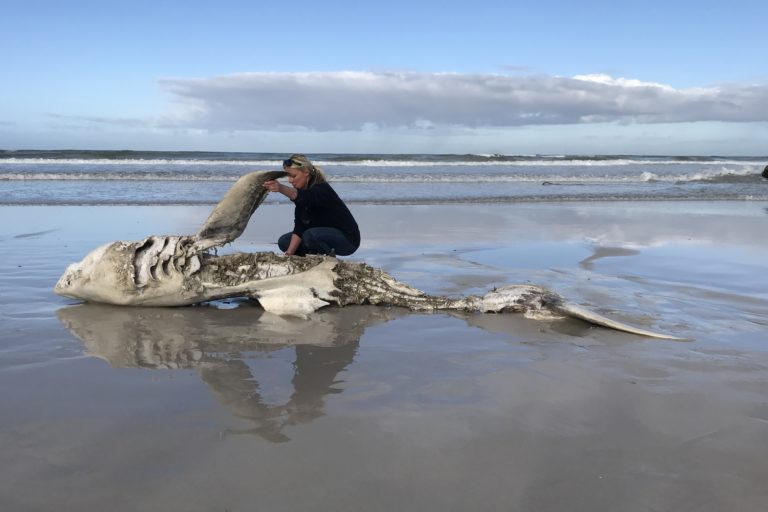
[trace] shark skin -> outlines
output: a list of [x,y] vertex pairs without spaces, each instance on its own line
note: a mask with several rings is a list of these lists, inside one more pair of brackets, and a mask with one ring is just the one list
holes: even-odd
[[555,293],[536,285],[512,285],[494,289],[482,296],[473,295],[456,298],[430,295],[399,281],[384,271],[360,262],[342,261],[334,257],[311,255],[302,257],[278,255],[270,252],[242,253],[218,256],[208,250],[231,242],[242,234],[251,216],[267,195],[263,182],[285,175],[280,170],[249,173],[238,180],[214,209],[197,235],[152,236],[137,242],[118,241],[96,248],[81,261],[68,267],[55,286],[54,293],[74,299],[125,306],[185,306],[234,297],[247,297],[258,301],[264,310],[275,314],[305,317],[322,307],[361,304],[401,306],[416,312],[446,310],[486,313],[518,312],[535,319],[578,318],[591,323],[625,332],[657,338],[682,339],[615,321],[567,301]]

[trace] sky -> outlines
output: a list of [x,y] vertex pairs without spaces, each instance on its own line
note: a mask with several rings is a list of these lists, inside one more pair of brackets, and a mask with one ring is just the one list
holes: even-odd
[[10,0],[3,3],[0,32],[0,149],[79,149],[349,153],[630,154],[768,156],[768,40],[765,36],[768,1],[685,0],[605,1],[390,0],[386,2],[342,1],[133,0],[129,1]]

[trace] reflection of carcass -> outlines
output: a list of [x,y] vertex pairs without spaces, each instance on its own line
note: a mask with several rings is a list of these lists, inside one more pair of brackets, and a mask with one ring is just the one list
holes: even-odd
[[[333,386],[338,382],[338,374],[352,362],[361,336],[368,326],[388,321],[402,314],[403,310],[368,306],[320,311],[309,320],[279,317],[248,306],[225,310],[206,307],[176,309],[154,308],[125,308],[95,304],[83,304],[58,310],[59,319],[69,331],[83,342],[89,354],[100,358],[117,368],[137,367],[155,369],[183,368],[197,370],[218,401],[238,417],[250,422],[254,426],[246,429],[228,429],[224,433],[251,433],[275,442],[289,440],[282,430],[287,426],[308,422],[322,415],[325,395],[341,391]],[[269,404],[263,399],[258,380],[247,363],[249,357],[294,346],[295,354],[292,395],[284,404]]]

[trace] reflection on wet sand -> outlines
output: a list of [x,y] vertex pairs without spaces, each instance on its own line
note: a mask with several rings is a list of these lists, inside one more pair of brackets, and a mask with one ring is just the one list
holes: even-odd
[[[225,434],[253,434],[272,442],[283,442],[290,439],[282,432],[285,427],[308,422],[323,415],[325,395],[341,392],[335,386],[338,374],[353,361],[360,339],[366,328],[408,314],[405,310],[367,306],[329,309],[316,312],[310,320],[287,318],[269,314],[256,307],[244,306],[232,309],[218,309],[210,307],[176,308],[126,308],[95,304],[82,304],[60,309],[57,313],[60,320],[70,332],[84,343],[88,354],[101,358],[116,368],[137,367],[155,369],[181,368],[197,370],[217,400],[236,416],[251,422],[253,428],[225,430]],[[245,361],[249,354],[275,351],[293,346],[295,351],[294,372],[292,380],[293,392],[285,403],[272,405],[263,399],[258,379]]]
[[[309,422],[323,415],[326,395],[342,392],[336,386],[339,376],[354,360],[360,339],[368,327],[413,314],[405,309],[373,306],[354,306],[318,310],[308,319],[284,317],[264,312],[261,308],[244,303],[234,309],[218,309],[213,307],[157,308],[125,307],[86,303],[58,310],[58,317],[67,329],[85,345],[87,354],[103,359],[116,368],[175,369],[194,369],[209,387],[215,399],[235,416],[250,423],[248,428],[226,429],[222,435],[253,434],[272,442],[288,441],[284,428]],[[544,323],[514,315],[483,315],[451,311],[450,316],[461,319],[470,326],[504,334],[514,333],[517,338],[535,340],[547,331],[558,332],[581,344],[590,342],[583,338],[593,326],[575,319]],[[274,390],[261,388],[265,378],[255,375],[249,362],[256,359],[269,363],[265,354],[292,347],[295,354],[291,383],[293,391],[283,404],[264,399]],[[274,364],[282,366],[285,358],[277,358]]]
[[640,254],[640,250],[618,247],[604,247],[598,246],[593,248],[593,254],[579,262],[580,267],[586,270],[592,270],[594,267],[594,262],[600,259],[608,257],[631,256]]

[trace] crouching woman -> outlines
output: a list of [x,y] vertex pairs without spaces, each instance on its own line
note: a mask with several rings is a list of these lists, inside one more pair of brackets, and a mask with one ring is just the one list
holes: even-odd
[[317,254],[347,256],[353,254],[360,246],[360,233],[357,223],[346,205],[327,182],[322,170],[314,166],[308,158],[301,154],[295,154],[283,161],[283,169],[288,175],[288,180],[291,186],[287,186],[275,180],[268,181],[263,185],[271,192],[278,192],[289,198],[294,204],[294,230],[283,235],[278,240],[279,249],[286,255],[296,255]]

